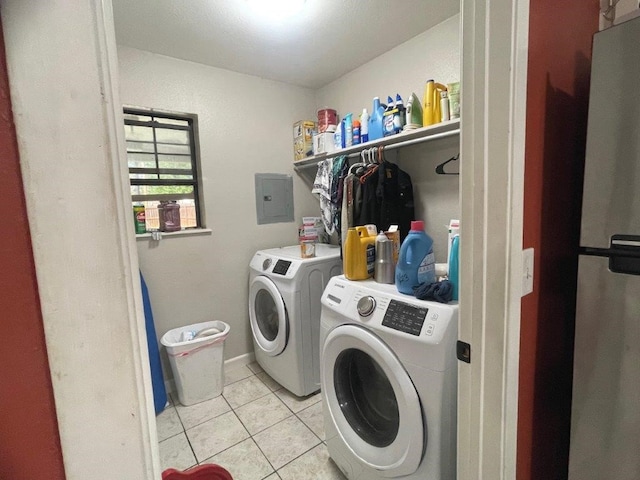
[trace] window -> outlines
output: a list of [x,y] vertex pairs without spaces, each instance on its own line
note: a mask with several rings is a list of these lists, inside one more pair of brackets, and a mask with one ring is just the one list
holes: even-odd
[[202,228],[201,213],[199,198],[200,191],[196,145],[196,119],[195,115],[172,114],[126,108],[124,112],[125,134],[131,193],[133,205],[143,204],[145,209],[146,230],[158,230],[160,226],[158,208],[162,201],[176,201],[179,206],[181,228]]

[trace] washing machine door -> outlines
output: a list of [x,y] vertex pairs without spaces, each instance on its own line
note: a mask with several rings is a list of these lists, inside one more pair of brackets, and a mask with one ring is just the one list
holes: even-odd
[[328,335],[322,347],[322,360],[321,389],[326,398],[330,419],[352,453],[364,464],[375,469],[385,477],[408,475],[416,471],[422,459],[425,445],[425,427],[419,397],[408,374],[396,356],[378,336],[360,326],[347,324],[336,327]]
[[253,338],[260,349],[269,356],[277,356],[283,351],[287,344],[288,328],[288,318],[284,301],[274,282],[265,276],[257,276],[250,285],[249,306],[250,321]]

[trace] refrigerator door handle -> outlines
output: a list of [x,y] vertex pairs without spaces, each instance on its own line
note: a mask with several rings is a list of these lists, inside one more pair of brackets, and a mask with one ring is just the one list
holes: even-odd
[[580,247],[580,254],[584,255],[606,257],[609,259],[609,270],[614,273],[619,273],[635,275],[640,275],[640,236],[634,235],[616,234],[610,237],[610,248],[584,247]]

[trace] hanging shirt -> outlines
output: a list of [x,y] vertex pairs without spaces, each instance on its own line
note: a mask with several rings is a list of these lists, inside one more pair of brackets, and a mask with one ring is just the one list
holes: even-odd
[[333,206],[331,200],[331,191],[333,175],[333,159],[329,158],[318,163],[318,168],[315,180],[312,189],[312,193],[318,196],[320,201],[320,206],[321,218],[326,231],[330,235],[334,232],[333,213]]

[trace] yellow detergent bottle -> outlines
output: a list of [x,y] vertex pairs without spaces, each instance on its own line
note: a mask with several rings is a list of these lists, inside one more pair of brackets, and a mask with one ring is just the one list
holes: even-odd
[[363,280],[373,276],[375,265],[375,235],[370,235],[367,228],[363,226],[359,226],[354,228],[349,228],[345,243],[343,263],[343,269],[346,278],[350,280]]
[[446,86],[443,85],[432,80],[428,80],[426,84],[423,100],[423,126],[427,126],[435,124],[441,121],[440,93],[447,90]]

